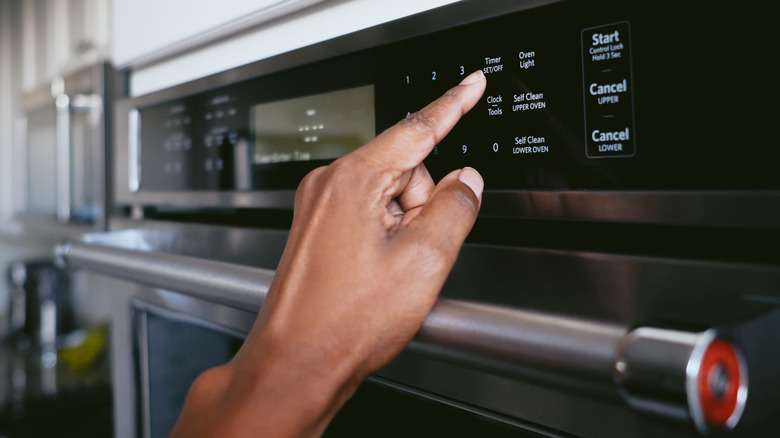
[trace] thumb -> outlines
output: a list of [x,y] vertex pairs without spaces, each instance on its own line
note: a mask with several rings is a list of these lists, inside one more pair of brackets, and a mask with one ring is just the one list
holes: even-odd
[[419,242],[426,242],[433,245],[433,249],[445,256],[449,262],[453,264],[464,241],[475,221],[480,207],[484,183],[479,173],[472,168],[467,167],[450,173],[439,182],[417,216],[411,221],[403,232],[408,233],[409,237]]

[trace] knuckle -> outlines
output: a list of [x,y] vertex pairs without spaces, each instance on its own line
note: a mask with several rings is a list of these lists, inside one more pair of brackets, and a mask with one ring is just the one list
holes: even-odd
[[322,177],[326,167],[320,167],[311,171],[303,178],[299,184],[295,194],[295,204],[299,205],[308,201],[319,190],[322,185]]
[[[462,187],[458,185],[453,184],[447,189],[448,195],[454,200],[453,204],[453,208],[462,211],[466,211],[474,215],[477,214],[479,206],[479,201],[469,187]],[[466,185],[461,183],[462,186]]]
[[424,109],[411,114],[400,121],[399,125],[402,129],[411,131],[414,133],[422,133],[432,138],[434,142],[438,143],[440,139],[438,133],[438,121],[430,112]]
[[320,167],[313,170],[306,175],[301,181],[297,191],[306,193],[311,191],[319,185],[321,177],[325,170],[325,167]]

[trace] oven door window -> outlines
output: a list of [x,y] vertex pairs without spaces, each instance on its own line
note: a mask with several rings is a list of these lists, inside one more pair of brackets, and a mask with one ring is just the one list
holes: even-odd
[[225,363],[230,360],[241,345],[242,339],[235,333],[230,333],[228,329],[222,330],[196,318],[165,311],[135,310],[136,331],[136,378],[140,384],[137,393],[139,402],[140,424],[144,432],[143,436],[153,438],[163,438],[169,435],[179,415],[190,387],[196,378],[206,369]]

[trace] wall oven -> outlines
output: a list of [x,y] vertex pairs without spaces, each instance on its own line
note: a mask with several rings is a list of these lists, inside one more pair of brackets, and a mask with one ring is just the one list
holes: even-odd
[[566,1],[462,1],[155,93],[117,103],[114,210],[108,233],[91,235],[61,247],[61,260],[106,282],[115,299],[113,357],[118,436],[163,436],[170,430],[190,382],[202,369],[230,358],[262,303],[285,242],[297,182],[310,170],[348,152],[446,90],[471,71],[481,68],[489,80],[483,99],[425,161],[434,178],[465,164],[479,169],[486,184],[482,211],[434,310],[409,348],[369,380],[331,425],[330,436],[385,436],[439,434],[474,436],[688,437],[716,432],[737,436],[774,436],[778,427],[780,378],[773,368],[780,357],[780,263],[774,250],[780,236],[780,184],[770,152],[775,142],[765,102],[778,94],[763,44],[770,39],[761,6],[734,5],[719,9],[670,2]]
[[110,127],[111,93],[113,76],[111,67],[104,63],[98,63],[66,76],[55,78],[50,84],[27,93],[23,98],[24,120],[26,127],[26,157],[20,168],[26,175],[25,211],[20,212],[23,218],[57,222],[67,224],[80,223],[97,224],[97,230],[103,229],[106,217],[103,209],[107,204],[106,178],[103,172],[106,167],[105,145]]

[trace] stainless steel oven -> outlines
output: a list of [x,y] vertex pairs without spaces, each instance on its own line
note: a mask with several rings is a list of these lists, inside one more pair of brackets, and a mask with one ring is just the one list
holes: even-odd
[[175,418],[190,382],[204,368],[228,359],[248,330],[268,288],[291,221],[294,190],[305,173],[353,149],[447,89],[472,70],[482,69],[489,81],[483,99],[425,161],[434,177],[467,164],[480,170],[486,182],[482,211],[436,306],[416,338],[396,360],[370,378],[327,431],[333,436],[438,435],[477,436],[685,437],[711,433],[738,436],[774,436],[778,427],[780,376],[773,370],[780,355],[780,265],[774,249],[780,236],[780,185],[771,152],[776,142],[767,106],[778,94],[767,50],[771,27],[764,6],[739,4],[721,8],[665,1],[463,1],[155,93],[122,101],[117,105],[114,215],[108,233],[92,235],[61,248],[62,261],[105,281],[115,300],[113,352],[117,435],[164,436]]
[[106,217],[104,209],[107,204],[106,178],[103,172],[106,167],[105,145],[110,127],[110,119],[106,116],[111,114],[112,69],[108,64],[99,63],[64,77],[55,78],[51,84],[28,93],[23,97],[26,131],[26,155],[24,163],[19,163],[26,176],[26,211],[21,212],[23,218],[57,221],[61,223],[83,223],[96,224],[97,230],[104,229]]

